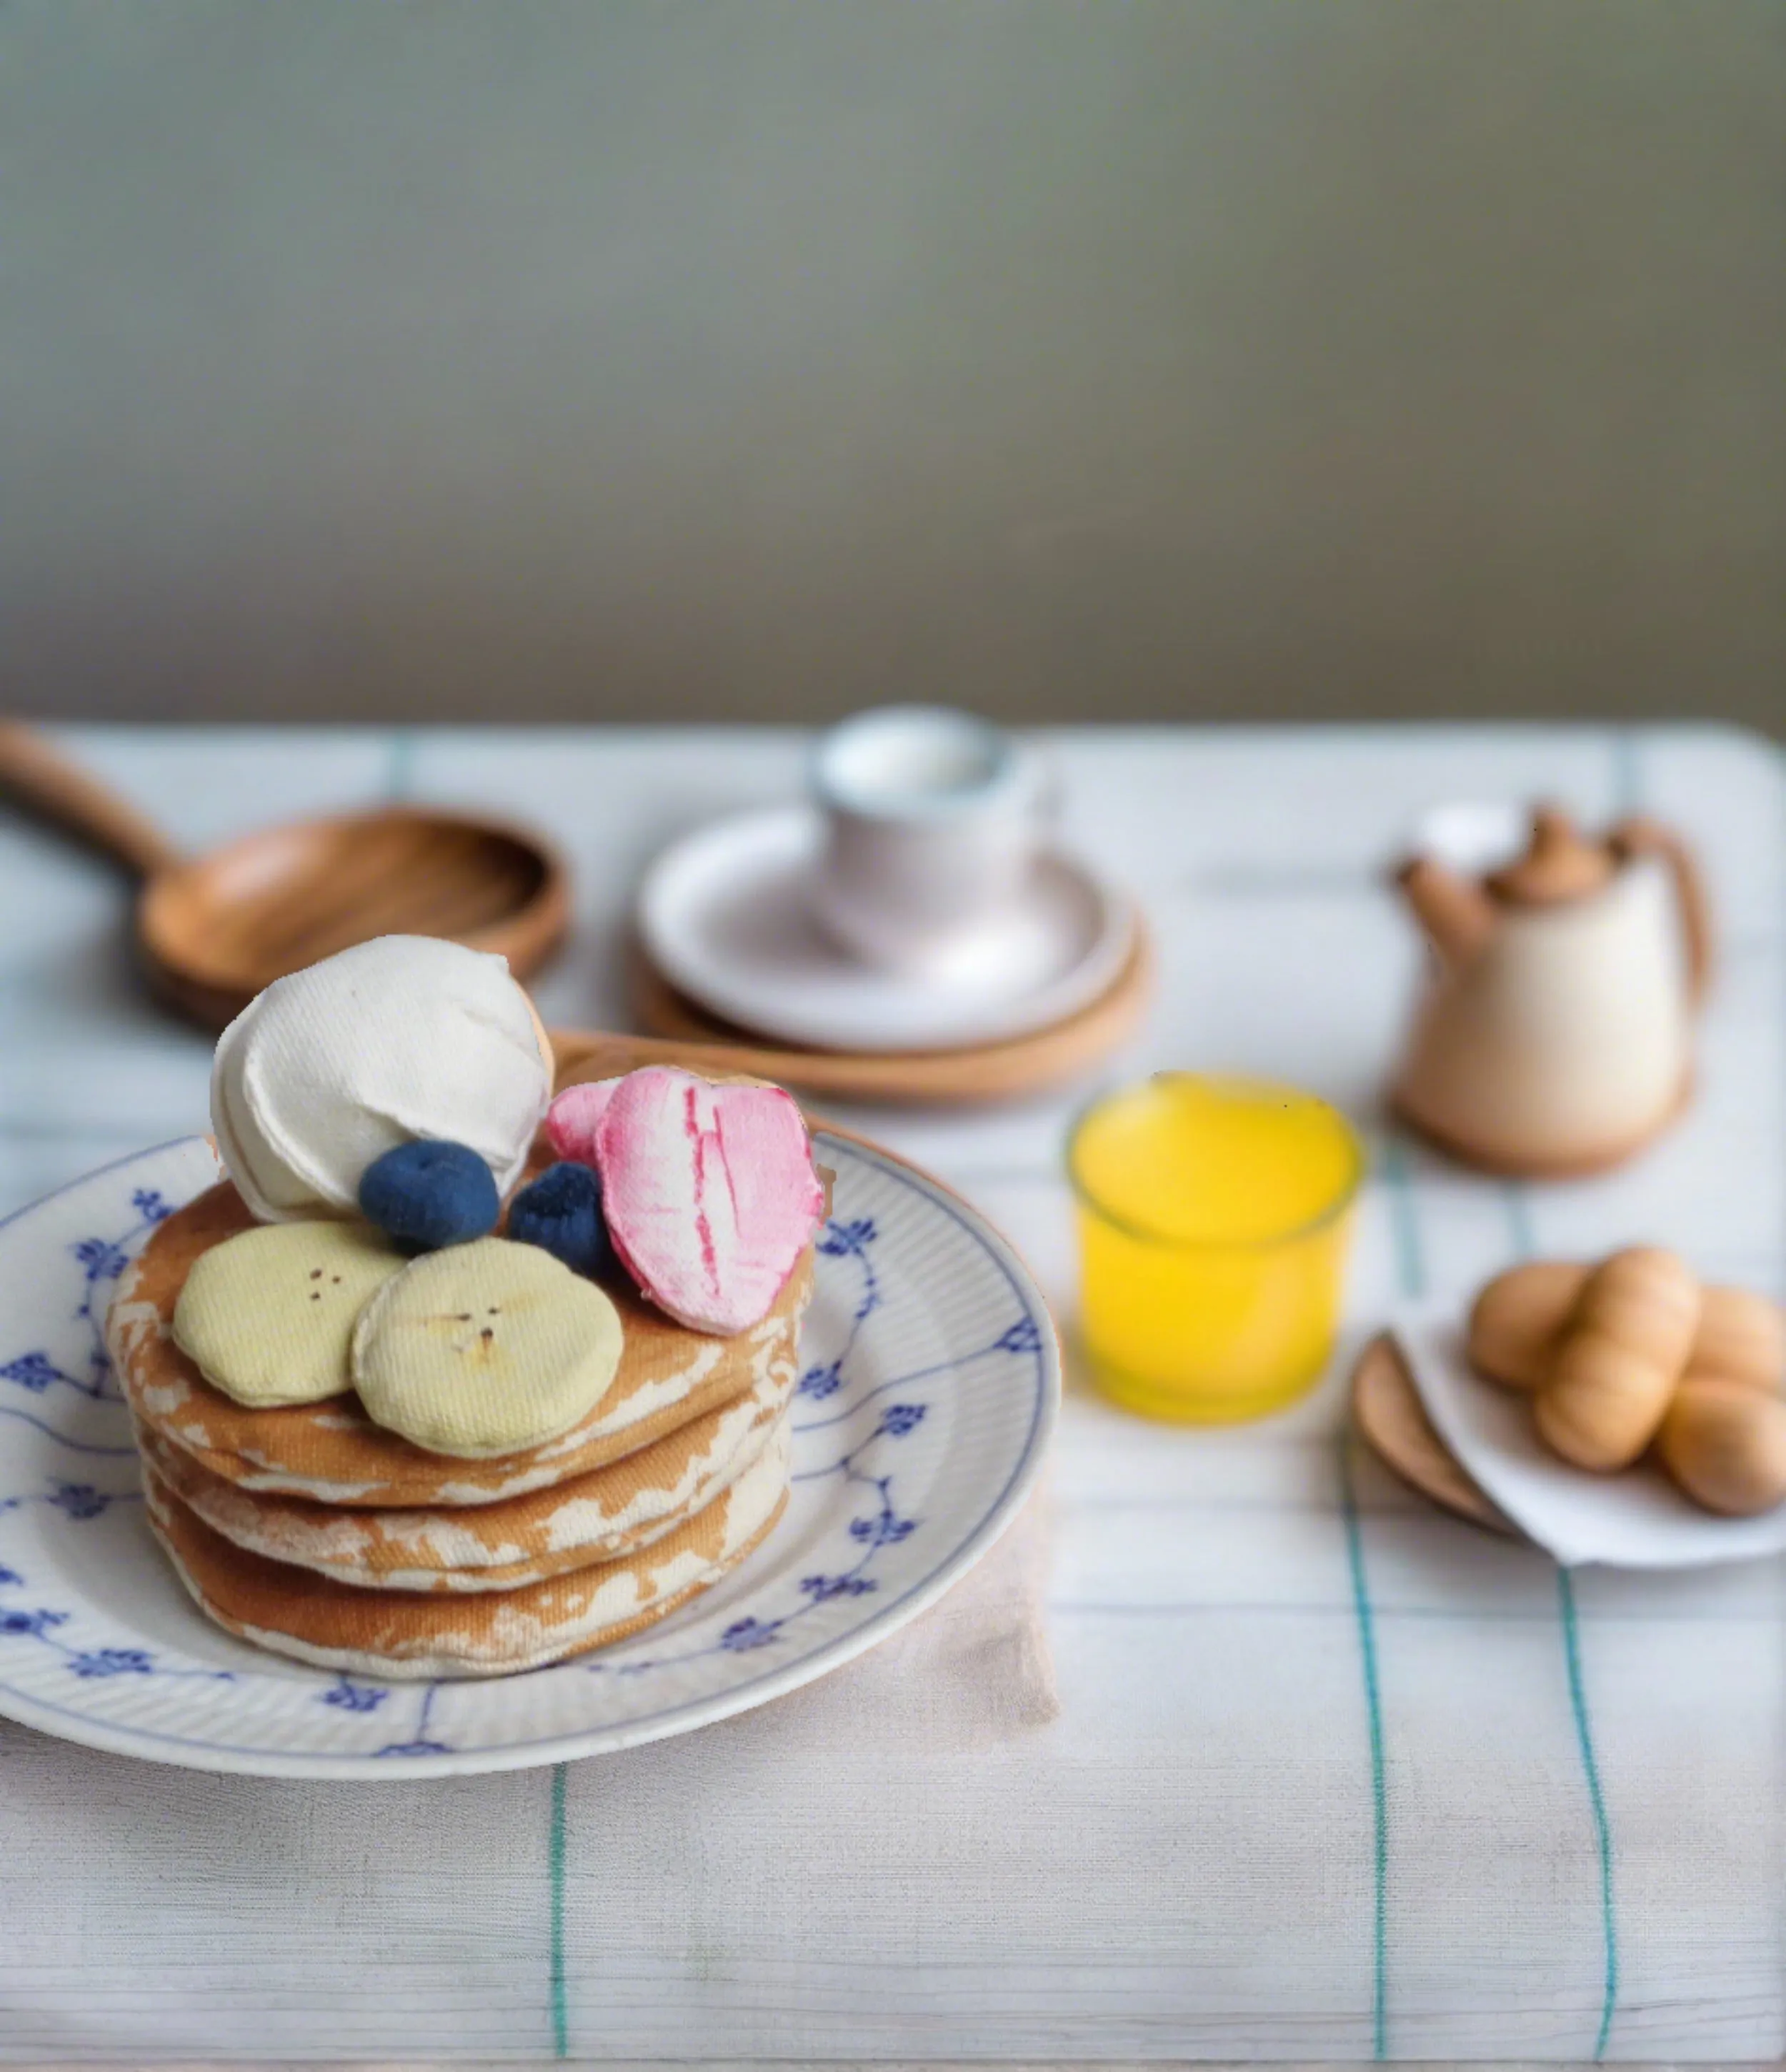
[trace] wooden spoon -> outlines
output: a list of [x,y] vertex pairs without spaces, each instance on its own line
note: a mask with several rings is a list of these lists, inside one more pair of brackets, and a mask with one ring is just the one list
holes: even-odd
[[196,858],[183,857],[157,828],[24,725],[0,722],[0,784],[60,826],[80,834],[144,880],[137,908],[138,939],[152,979],[176,1005],[202,1022],[219,1028],[272,980],[358,942],[390,932],[437,935],[505,956],[517,978],[534,971],[562,938],[569,915],[568,874],[558,854],[539,837],[492,820],[429,808],[395,806],[279,826],[240,838]]

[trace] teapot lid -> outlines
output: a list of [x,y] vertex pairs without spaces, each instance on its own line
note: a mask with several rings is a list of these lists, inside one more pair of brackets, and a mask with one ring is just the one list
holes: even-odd
[[1544,804],[1533,808],[1529,844],[1521,857],[1488,874],[1484,882],[1487,890],[1504,905],[1535,906],[1562,903],[1599,890],[1615,875],[1616,864],[1607,846],[1583,837],[1570,816],[1560,808]]

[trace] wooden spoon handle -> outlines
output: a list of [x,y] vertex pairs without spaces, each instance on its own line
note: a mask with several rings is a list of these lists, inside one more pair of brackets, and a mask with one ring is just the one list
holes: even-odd
[[138,875],[147,877],[180,861],[179,853],[166,837],[131,805],[52,748],[36,730],[22,723],[0,722],[0,786],[57,824],[82,837]]
[[798,1083],[811,1090],[848,1093],[856,1091],[857,1074],[827,1069],[833,1063],[823,1054],[681,1038],[645,1037],[612,1032],[552,1030],[559,1084],[624,1075],[651,1064],[683,1065],[702,1072],[721,1072]]
[[1698,1005],[1710,986],[1715,961],[1715,938],[1709,900],[1694,855],[1685,841],[1670,829],[1649,816],[1636,814],[1620,821],[1611,832],[1616,853],[1627,857],[1650,853],[1659,855],[1673,874],[1691,1001]]

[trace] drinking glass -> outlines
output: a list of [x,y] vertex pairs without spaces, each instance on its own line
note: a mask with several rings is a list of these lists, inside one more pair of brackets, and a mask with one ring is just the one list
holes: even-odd
[[1366,1162],[1356,1132],[1326,1101],[1290,1087],[1252,1079],[1167,1073],[1100,1098],[1078,1117],[1067,1149],[1082,1252],[1081,1332],[1097,1386],[1115,1401],[1149,1416],[1176,1421],[1232,1422],[1286,1407],[1313,1385],[1330,1356],[1338,1324],[1354,1202]]

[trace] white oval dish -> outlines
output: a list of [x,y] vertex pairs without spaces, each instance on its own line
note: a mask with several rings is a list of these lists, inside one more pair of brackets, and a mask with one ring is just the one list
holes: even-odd
[[1477,1375],[1466,1355],[1462,1319],[1444,1305],[1405,1305],[1392,1325],[1421,1401],[1446,1449],[1509,1520],[1566,1568],[1592,1564],[1640,1570],[1665,1570],[1776,1556],[1786,1549],[1786,1504],[1748,1518],[1716,1515],[1694,1504],[1649,1457],[1614,1474],[1587,1473],[1555,1456],[1538,1436],[1528,1396],[1495,1385]]
[[207,1622],[186,1597],[144,1523],[129,1416],[105,1367],[99,1330],[117,1274],[160,1218],[216,1181],[219,1169],[203,1138],[182,1139],[101,1170],[0,1224],[0,1714],[77,1743],[198,1769],[293,1777],[408,1779],[548,1764],[678,1734],[766,1702],[833,1670],[922,1612],[987,1551],[1018,1508],[1039,1467],[1059,1399],[1058,1350],[1041,1297],[1016,1254],[977,1214],[929,1178],[875,1148],[822,1131],[815,1148],[836,1175],[832,1214],[822,1235],[794,1411],[794,1490],[787,1513],[764,1546],[712,1593],[643,1634],[581,1659],[513,1677],[420,1683],[313,1671],[240,1643]]
[[810,889],[823,842],[823,820],[815,809],[801,806],[726,818],[686,836],[654,861],[640,889],[637,919],[645,949],[660,974],[700,1005],[759,1034],[815,1048],[881,1052],[947,1050],[1014,1038],[1049,1027],[1091,1004],[1115,983],[1134,946],[1133,904],[1074,858],[1053,850],[1038,858],[1025,898],[1012,913],[951,950],[947,964],[922,980],[862,964],[835,945],[815,919]]

